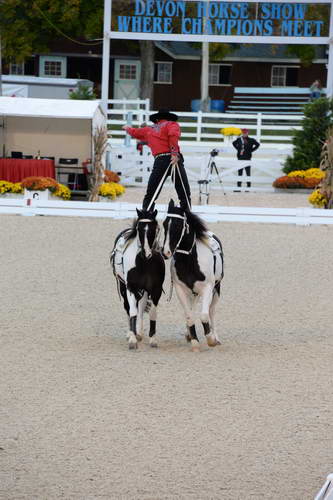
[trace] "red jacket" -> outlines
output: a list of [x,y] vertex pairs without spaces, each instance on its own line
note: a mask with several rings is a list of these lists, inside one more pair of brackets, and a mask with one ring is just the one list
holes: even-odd
[[162,120],[152,127],[132,128],[130,127],[126,129],[130,136],[141,141],[147,142],[154,156],[155,156],[161,153],[175,153],[179,152],[178,140],[181,134],[179,124],[171,121]]

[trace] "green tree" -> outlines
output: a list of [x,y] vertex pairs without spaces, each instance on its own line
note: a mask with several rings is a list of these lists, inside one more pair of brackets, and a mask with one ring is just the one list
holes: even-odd
[[302,129],[294,132],[294,136],[292,142],[294,146],[293,155],[287,157],[283,171],[287,174],[292,171],[297,170],[306,170],[310,168],[314,168],[319,167],[320,162],[321,150],[326,137],[327,130],[333,125],[333,99],[330,100],[324,97],[324,98],[317,99],[313,102],[308,104],[304,107],[304,117],[301,123]]
[[95,27],[94,35],[102,34],[102,17],[100,21],[100,25],[98,31],[92,20],[98,11],[98,5],[102,0],[91,2],[87,0],[53,0],[35,0],[31,2],[22,2],[22,0],[6,0],[0,4],[0,28],[3,47],[3,57],[8,60],[13,60],[20,62],[36,53],[46,52],[51,42],[63,33],[73,38],[84,37],[90,28]]
[[[89,42],[88,39],[101,38],[103,34],[104,0],[51,0],[35,0],[31,2],[19,0],[5,0],[0,6],[0,28],[3,50],[3,56],[6,60],[21,62],[36,53],[46,53],[54,39],[63,37],[73,39],[85,45],[97,46],[98,42]],[[154,46],[153,41],[141,41],[140,48],[142,68],[141,73],[140,97],[153,99],[153,80]],[[129,1],[115,3],[113,10],[114,16],[128,13]],[[127,46],[131,47],[135,42],[129,41]]]

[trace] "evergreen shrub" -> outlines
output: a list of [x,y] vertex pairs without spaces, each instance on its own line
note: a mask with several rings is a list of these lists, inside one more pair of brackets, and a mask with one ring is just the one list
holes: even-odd
[[293,155],[287,157],[283,170],[283,172],[287,174],[295,170],[305,170],[318,167],[320,163],[321,150],[326,137],[326,133],[329,127],[333,125],[333,99],[330,100],[325,97],[316,100],[304,106],[304,117],[301,123],[302,129],[294,132],[294,136],[292,142],[294,146]]

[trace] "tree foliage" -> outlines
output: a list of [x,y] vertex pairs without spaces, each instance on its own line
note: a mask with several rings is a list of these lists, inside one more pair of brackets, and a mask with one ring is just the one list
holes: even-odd
[[55,38],[61,36],[60,32],[74,38],[89,36],[97,36],[102,34],[103,18],[103,0],[95,0],[91,2],[87,0],[51,0],[35,0],[31,2],[19,0],[6,0],[0,4],[0,26],[3,49],[3,55],[6,59],[21,62],[35,53],[47,52],[50,44]]
[[295,131],[292,142],[294,146],[293,155],[288,157],[282,170],[286,173],[296,170],[305,170],[318,167],[320,163],[321,150],[326,138],[327,131],[333,124],[333,99],[330,100],[324,97],[317,99],[313,102],[308,104],[304,107],[304,117],[301,123],[303,129]]

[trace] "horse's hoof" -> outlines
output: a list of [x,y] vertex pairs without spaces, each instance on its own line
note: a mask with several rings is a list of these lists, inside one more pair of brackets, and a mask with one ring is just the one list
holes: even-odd
[[216,347],[218,344],[216,340],[215,342],[207,343],[209,347]]
[[150,340],[150,347],[153,348],[157,348],[158,346],[157,342],[156,340],[152,340],[151,342]]
[[215,336],[211,334],[210,334],[206,336],[207,343],[209,347],[214,347],[219,344],[218,343],[218,342]]
[[136,338],[140,343],[143,339],[143,334],[138,334],[137,332],[136,337]]
[[191,342],[191,336],[188,334],[185,335],[186,340],[188,343]]
[[221,341],[219,340],[217,340],[216,343],[216,345],[222,345]]
[[138,346],[137,342],[129,342],[129,345],[128,343],[129,350],[135,350],[139,347]]

